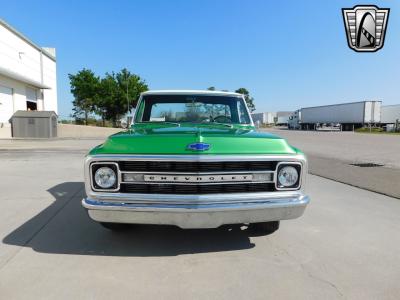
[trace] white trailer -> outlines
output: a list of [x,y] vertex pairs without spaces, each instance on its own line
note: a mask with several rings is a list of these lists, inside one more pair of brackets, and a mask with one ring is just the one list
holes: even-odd
[[396,122],[400,122],[400,104],[396,105],[392,105],[382,106],[381,111],[381,123],[384,124],[395,124],[397,119],[398,121]]
[[294,112],[284,111],[278,111],[276,114],[276,125],[288,125],[289,119],[289,118],[293,113]]
[[301,108],[299,121],[301,129],[315,129],[318,124],[341,124],[343,130],[349,130],[363,126],[367,124],[381,124],[381,101],[360,101],[362,102],[357,102],[338,104],[313,107]]
[[252,119],[255,124],[263,124],[264,122],[264,113],[252,113],[251,115]]
[[253,122],[257,124],[257,123],[262,124],[274,124],[274,119],[276,115],[276,113],[272,112],[265,112],[261,113],[253,113],[252,116]]
[[274,124],[275,122],[276,112],[267,112],[265,113],[266,115],[266,123],[269,124]]

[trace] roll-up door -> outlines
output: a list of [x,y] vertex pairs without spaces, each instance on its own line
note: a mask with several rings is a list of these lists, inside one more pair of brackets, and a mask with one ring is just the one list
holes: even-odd
[[13,93],[11,88],[0,86],[0,123],[8,123],[13,113],[13,100],[12,93]]
[[34,89],[27,87],[26,90],[26,96],[27,106],[27,110],[37,110],[37,91]]

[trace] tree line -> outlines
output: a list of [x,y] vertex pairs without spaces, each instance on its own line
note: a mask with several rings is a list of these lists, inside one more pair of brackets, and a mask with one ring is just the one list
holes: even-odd
[[73,103],[73,117],[78,121],[84,121],[84,125],[88,125],[89,116],[94,114],[100,117],[104,126],[106,120],[112,122],[113,126],[116,126],[118,121],[129,111],[136,107],[137,102],[141,93],[148,90],[148,86],[144,80],[139,76],[130,72],[125,68],[117,73],[107,73],[102,77],[97,76],[94,72],[88,69],[84,69],[74,74],[69,74],[71,92],[74,97]]
[[[72,102],[73,106],[73,113],[72,115],[77,123],[83,123],[88,126],[89,117],[96,115],[100,117],[104,127],[106,121],[110,121],[116,127],[120,119],[135,108],[138,100],[141,93],[148,90],[148,86],[145,80],[138,75],[132,73],[125,68],[117,73],[106,73],[103,77],[97,76],[91,69],[83,69],[74,74],[69,74],[71,92],[74,98]],[[243,94],[250,111],[255,111],[254,99],[246,88],[239,88],[234,92]],[[208,90],[216,90],[216,87],[209,87]]]
[[[247,105],[250,111],[250,112],[254,112],[256,110],[254,102],[254,98],[250,96],[250,92],[245,88],[240,88],[236,90],[235,89],[235,93],[238,93],[243,95],[245,99]],[[214,91],[218,90],[213,86],[212,86],[207,89],[213,91]],[[228,92],[228,90],[222,90],[220,91],[224,91]]]

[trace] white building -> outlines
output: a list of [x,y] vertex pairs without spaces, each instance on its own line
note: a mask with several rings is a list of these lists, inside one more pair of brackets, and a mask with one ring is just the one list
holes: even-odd
[[57,113],[57,98],[55,49],[39,47],[22,34],[0,19],[0,129],[10,127],[9,118],[18,110],[40,110],[53,111]]

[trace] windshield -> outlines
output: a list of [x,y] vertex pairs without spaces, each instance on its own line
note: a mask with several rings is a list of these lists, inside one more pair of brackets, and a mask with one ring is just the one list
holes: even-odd
[[175,122],[179,123],[183,122],[198,123],[215,123],[238,124],[251,124],[250,119],[246,108],[243,99],[239,97],[229,96],[214,96],[206,95],[202,96],[196,95],[145,95],[139,107],[136,122]]

